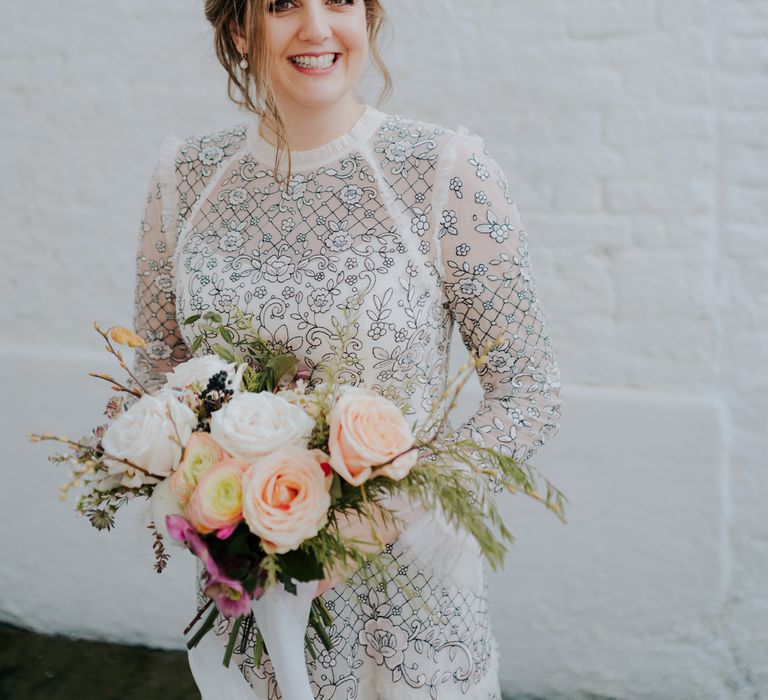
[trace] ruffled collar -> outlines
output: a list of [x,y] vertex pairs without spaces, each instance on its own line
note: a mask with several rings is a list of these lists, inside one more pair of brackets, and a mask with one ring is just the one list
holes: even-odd
[[[365,105],[365,110],[349,130],[327,143],[316,148],[291,152],[291,163],[292,171],[304,170],[313,168],[334,160],[352,150],[355,144],[365,141],[371,136],[387,115],[370,105]],[[256,159],[270,167],[274,164],[276,153],[276,148],[263,138],[259,132],[260,119],[256,117],[247,124],[246,131],[247,146],[249,151]],[[287,156],[283,154],[279,171],[287,171]]]

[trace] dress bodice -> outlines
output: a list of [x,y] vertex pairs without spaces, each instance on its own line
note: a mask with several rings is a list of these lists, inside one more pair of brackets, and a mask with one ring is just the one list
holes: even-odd
[[[165,141],[152,181],[138,248],[135,328],[149,341],[148,350],[137,353],[137,368],[150,385],[164,381],[162,373],[187,357],[196,329],[180,322],[190,315],[214,309],[227,320],[233,306],[253,314],[258,333],[293,352],[312,369],[332,353],[334,336],[347,313],[356,316],[348,380],[410,397],[406,410],[417,418],[428,411],[445,386],[451,331],[455,321],[466,346],[475,353],[491,338],[506,330],[507,338],[478,372],[485,396],[479,410],[459,431],[485,444],[488,435],[496,448],[525,459],[556,430],[559,419],[559,373],[531,273],[526,234],[504,173],[479,139],[461,126],[458,130],[382,112],[368,105],[349,131],[321,147],[292,153],[292,174],[286,186],[275,179],[274,148],[260,135],[258,119],[218,132]],[[284,160],[278,174],[285,176]]]
[[[437,276],[429,256],[434,244],[427,228],[420,235],[396,223],[405,213],[373,153],[387,153],[389,129],[381,127],[386,115],[371,108],[360,118],[350,132],[323,147],[292,155],[292,174],[285,187],[276,181],[273,168],[274,150],[253,128],[222,135],[199,150],[196,143],[181,147],[181,157],[204,158],[217,170],[181,225],[175,256],[177,319],[214,309],[228,322],[232,305],[254,315],[254,324],[265,338],[295,354],[311,369],[330,357],[339,341],[334,336],[351,319],[347,381],[363,382],[395,398],[403,389],[412,400],[411,412],[428,412],[433,399],[440,393],[445,372],[447,333],[451,328]],[[423,199],[433,184],[430,160],[416,161],[411,172],[400,171],[398,180],[410,180],[410,187],[421,189]],[[187,347],[196,331],[193,325],[181,328]]]

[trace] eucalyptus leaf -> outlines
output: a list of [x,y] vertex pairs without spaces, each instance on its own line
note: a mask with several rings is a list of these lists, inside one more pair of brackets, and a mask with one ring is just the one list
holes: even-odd
[[299,361],[295,356],[283,354],[273,357],[269,362],[269,366],[273,369],[276,383],[279,383],[282,377],[289,374],[291,380],[295,376]]
[[219,344],[214,344],[211,349],[220,357],[224,360],[228,362],[235,362],[236,358],[230,350]]
[[221,336],[225,341],[231,345],[235,344],[234,343],[234,339],[230,331],[226,327],[222,325],[218,329]]

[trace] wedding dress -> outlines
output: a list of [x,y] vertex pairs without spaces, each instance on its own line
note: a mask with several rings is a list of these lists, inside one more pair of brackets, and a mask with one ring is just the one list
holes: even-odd
[[[509,337],[478,372],[484,395],[479,410],[457,433],[525,460],[559,427],[559,371],[531,274],[526,234],[503,172],[477,135],[384,112],[368,106],[349,131],[321,147],[292,153],[292,174],[287,191],[273,177],[275,149],[260,135],[257,119],[223,131],[164,142],[149,192],[138,245],[135,328],[149,343],[137,356],[136,367],[145,383],[155,387],[175,364],[188,359],[195,329],[180,322],[190,315],[215,309],[227,321],[234,306],[254,314],[254,323],[262,335],[297,355],[311,370],[330,355],[345,305],[357,313],[347,381],[366,383],[393,397],[406,392],[408,423],[425,416],[446,385],[452,324],[456,321],[466,347],[476,349],[506,328]],[[322,596],[335,621],[330,631],[334,649],[327,652],[311,630],[319,658],[306,657],[314,695],[325,700],[499,699],[498,659],[490,622],[485,574],[477,547],[438,519],[420,518],[380,554],[390,573],[386,588],[362,569]],[[223,619],[188,657],[204,699],[281,698],[267,654],[255,668],[250,649],[235,651],[229,670],[220,664],[231,623]],[[203,602],[198,569],[197,596]]]

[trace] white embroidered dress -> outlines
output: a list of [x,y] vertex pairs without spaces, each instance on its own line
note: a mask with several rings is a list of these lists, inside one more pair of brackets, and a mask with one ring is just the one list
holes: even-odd
[[[477,135],[388,114],[369,106],[348,132],[319,148],[294,153],[288,193],[273,180],[274,148],[259,135],[257,119],[225,131],[165,141],[153,178],[139,240],[135,328],[148,342],[148,349],[137,354],[136,367],[150,387],[164,381],[163,373],[188,357],[194,330],[180,321],[193,314],[213,309],[226,318],[233,305],[252,313],[259,332],[297,355],[312,369],[330,353],[334,324],[349,298],[364,291],[352,352],[355,370],[347,380],[407,390],[410,400],[409,422],[425,415],[446,384],[452,323],[457,322],[465,344],[475,350],[505,327],[511,336],[479,372],[485,398],[476,414],[458,433],[525,460],[558,428],[560,403],[558,372],[531,274],[526,235],[504,174]],[[495,644],[490,625],[485,575],[476,547],[435,523],[420,520],[381,554],[392,573],[387,589],[358,572],[322,596],[334,619],[331,651],[325,651],[312,630],[319,658],[307,657],[307,667],[315,697],[325,700],[500,699]],[[204,699],[281,698],[267,654],[255,668],[250,649],[234,653],[227,688],[218,681],[229,625],[224,619],[190,654],[190,664]]]

